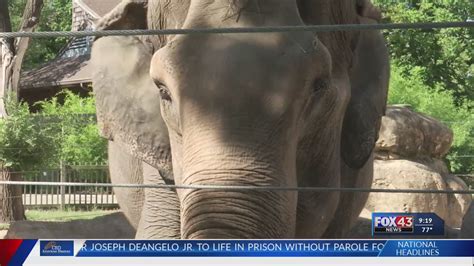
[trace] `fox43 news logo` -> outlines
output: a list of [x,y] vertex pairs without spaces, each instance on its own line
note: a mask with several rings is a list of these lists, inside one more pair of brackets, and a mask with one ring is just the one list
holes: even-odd
[[414,233],[414,216],[410,215],[397,215],[383,214],[373,215],[373,232],[376,233]]

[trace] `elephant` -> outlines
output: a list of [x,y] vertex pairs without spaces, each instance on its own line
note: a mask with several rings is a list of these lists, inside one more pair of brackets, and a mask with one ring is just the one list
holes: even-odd
[[[94,41],[91,58],[94,69],[93,82],[100,132],[109,142],[109,163],[112,183],[245,186],[258,187],[347,187],[370,188],[373,175],[373,150],[386,106],[389,75],[389,55],[383,36],[379,31],[362,31],[250,33],[101,37]],[[117,188],[115,192],[122,210],[137,231],[136,237],[143,239],[228,239],[337,238],[345,236],[356,221],[368,197],[368,193],[328,191],[180,189],[156,188],[135,189]],[[98,29],[160,29],[283,26],[379,23],[380,13],[368,0],[124,0],[100,21]]]

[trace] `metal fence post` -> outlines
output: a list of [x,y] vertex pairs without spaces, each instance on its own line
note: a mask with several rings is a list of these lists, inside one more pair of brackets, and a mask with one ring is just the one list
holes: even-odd
[[[60,163],[60,182],[62,183],[67,182],[66,177],[67,174],[66,167],[65,163],[62,161]],[[61,186],[60,189],[61,198],[60,201],[60,206],[61,210],[65,210],[65,204],[66,206],[65,197],[65,193],[66,189],[65,186]]]

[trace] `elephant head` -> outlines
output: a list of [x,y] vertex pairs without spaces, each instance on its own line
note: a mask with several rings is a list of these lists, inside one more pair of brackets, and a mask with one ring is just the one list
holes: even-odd
[[[351,88],[351,67],[359,36],[353,33],[315,34],[311,32],[285,32],[281,33],[253,34],[182,35],[138,40],[134,37],[106,37],[95,42],[92,59],[97,67],[94,81],[99,119],[104,136],[122,143],[135,155],[163,172],[163,177],[181,185],[272,186],[292,186],[317,185],[336,186],[341,185],[341,165],[357,170],[365,166],[372,152],[382,108],[369,108],[374,105],[384,106],[384,88],[367,87],[375,92],[359,92],[364,87]],[[320,236],[336,211],[339,201],[339,193],[300,193],[293,191],[228,191],[186,189],[178,191],[181,216],[181,237],[186,238],[291,238],[301,235],[308,224],[320,229],[310,229],[312,238]],[[303,0],[224,0],[138,1],[126,0],[102,22],[103,28],[172,28],[248,27],[288,25],[304,25],[308,23],[358,23],[358,1],[319,1],[320,5]],[[137,7],[148,11],[148,23],[137,21]]]

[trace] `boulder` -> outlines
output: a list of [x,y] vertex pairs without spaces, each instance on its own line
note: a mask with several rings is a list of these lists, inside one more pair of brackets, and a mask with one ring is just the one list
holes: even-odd
[[[464,190],[469,189],[463,180],[451,174],[441,158],[447,154],[453,141],[453,133],[448,127],[428,116],[415,112],[406,106],[398,105],[387,107],[386,117],[383,117],[378,139],[375,149],[374,177],[373,188],[407,189],[452,190]],[[371,193],[365,207],[370,211],[383,212],[435,212],[445,221],[446,229],[459,229],[463,218],[472,200],[472,195],[452,194],[430,194],[408,193],[399,194],[389,193]]]
[[421,163],[427,166],[433,170],[434,171],[442,175],[445,180],[450,174],[450,173],[446,164],[442,159],[430,158],[425,158],[423,159],[418,159],[417,162]]
[[450,148],[453,140],[453,133],[449,128],[440,122],[430,117],[413,111],[405,107],[395,106],[387,107],[386,115],[382,119],[381,128],[379,132],[379,138],[376,144],[375,151],[378,157],[383,157],[386,159],[429,157],[434,158],[441,158],[446,155]]
[[[472,201],[472,196],[468,194],[448,194],[448,216],[445,222],[448,226],[455,228],[460,228],[462,223],[462,218],[466,213]],[[462,179],[456,176],[452,175],[446,175],[445,179],[448,189],[455,190],[468,190],[469,188]]]
[[[391,189],[419,189],[444,190],[447,188],[446,183],[442,176],[431,168],[420,163],[406,160],[394,160],[384,161],[376,160],[374,163],[374,178],[372,188]],[[448,209],[448,196],[444,194],[397,193],[370,193],[368,200],[365,208],[371,212],[434,212],[443,219],[446,220],[449,214]],[[458,216],[451,218],[456,221],[463,218]]]

